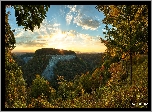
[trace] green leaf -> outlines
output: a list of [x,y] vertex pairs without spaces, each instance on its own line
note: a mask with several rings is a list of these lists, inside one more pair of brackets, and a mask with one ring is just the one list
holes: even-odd
[[103,34],[106,34],[106,32],[103,32]]

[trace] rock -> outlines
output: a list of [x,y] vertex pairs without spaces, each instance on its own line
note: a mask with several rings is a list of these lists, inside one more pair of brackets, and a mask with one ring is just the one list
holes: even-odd
[[51,55],[52,57],[49,61],[49,63],[46,68],[42,74],[42,75],[45,79],[49,80],[52,78],[50,77],[54,75],[53,70],[53,69],[59,60],[60,61],[61,61],[73,59],[77,56],[74,55]]

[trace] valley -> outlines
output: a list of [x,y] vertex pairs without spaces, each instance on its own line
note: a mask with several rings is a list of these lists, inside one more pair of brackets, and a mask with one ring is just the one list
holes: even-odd
[[[92,73],[94,69],[101,64],[102,54],[100,53],[94,53],[96,54],[90,53],[82,53],[77,54],[72,51],[62,50],[62,53],[60,49],[46,48],[44,49],[40,49],[38,50],[34,53],[23,53],[25,54],[20,53],[14,54],[14,58],[19,65],[20,65],[22,69],[24,74],[23,75],[28,85],[31,85],[32,82],[37,74],[38,74],[45,78],[45,79],[54,83],[56,83],[57,79],[57,75],[62,76],[64,76],[66,80],[73,80],[76,75],[80,75],[85,73],[88,72]],[[56,88],[57,85],[51,85],[55,88]],[[51,55],[49,52],[51,51]],[[54,53],[53,55],[52,53],[53,51]]]

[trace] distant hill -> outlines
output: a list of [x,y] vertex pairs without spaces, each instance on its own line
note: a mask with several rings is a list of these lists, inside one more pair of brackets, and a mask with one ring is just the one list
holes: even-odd
[[34,54],[35,53],[29,53],[23,52],[25,53],[21,52],[16,52],[18,53],[13,52],[12,55],[13,59],[16,61],[19,66],[22,66],[28,62],[29,60],[33,58]]
[[69,50],[58,49],[52,48],[41,48],[43,49],[39,49],[35,51],[35,55],[75,55],[77,54],[73,51]]
[[[72,59],[69,57],[73,57],[72,60],[75,56],[76,58],[76,54],[75,52],[70,50],[66,50],[50,48],[41,48],[43,49],[39,49],[34,52],[36,53],[26,53],[21,55],[15,56],[15,59],[20,66],[22,67],[23,75],[24,79],[26,80],[29,85],[31,84],[33,79],[35,79],[36,74],[42,75],[43,76],[49,79],[50,75],[52,75],[53,68],[50,68],[53,67],[54,67],[56,63],[60,60],[64,60],[67,59],[65,60]],[[50,66],[51,64],[51,67]]]
[[52,84],[53,82],[53,86],[57,86],[57,75],[62,76],[64,76],[66,80],[73,80],[73,79],[76,75],[80,75],[89,71],[89,72],[93,71],[96,67],[96,66],[100,64],[102,54],[77,54],[73,51],[69,50],[65,50],[50,48],[43,48],[35,51],[35,53],[29,53],[23,54],[17,58],[19,58],[19,63],[23,62],[19,65],[22,66],[23,76],[26,81],[29,84],[27,85],[31,85],[33,78],[34,80],[37,74],[38,74],[49,80]]
[[73,51],[69,50],[58,49],[52,48],[41,48],[43,49],[39,49],[34,52],[13,52],[12,55],[15,60],[19,60],[16,62],[20,62],[18,64],[21,66],[26,63],[35,56],[48,55],[46,56],[51,55],[75,55],[77,54]]

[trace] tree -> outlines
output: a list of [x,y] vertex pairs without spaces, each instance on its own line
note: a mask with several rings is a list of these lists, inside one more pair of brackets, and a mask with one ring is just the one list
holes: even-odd
[[26,106],[26,85],[25,81],[22,76],[23,72],[22,74],[21,68],[19,68],[19,67],[10,55],[11,54],[7,53],[5,55],[5,107],[8,108],[26,108],[27,104]]
[[49,86],[49,82],[39,75],[36,75],[36,79],[33,80],[31,87],[30,97],[38,98],[39,96],[43,94],[49,99],[52,95],[51,91],[54,91],[55,93],[55,90]]
[[40,22],[41,24],[44,18],[45,20],[46,15],[46,11],[47,12],[49,7],[51,6],[49,5],[5,5],[5,42],[6,48],[10,48],[11,50],[14,49],[15,42],[15,38],[13,32],[15,30],[12,31],[10,26],[8,22],[8,17],[10,13],[11,12],[6,12],[6,8],[13,7],[15,10],[15,15],[18,26],[23,26],[23,29],[27,30],[28,29],[32,31],[33,31],[35,26],[39,26],[37,27],[40,28]]
[[12,108],[27,107],[26,102],[26,84],[24,79],[23,78],[21,68],[19,68],[19,67],[13,59],[11,55],[11,49],[12,51],[15,47],[15,42],[16,44],[15,38],[13,33],[14,31],[13,29],[12,31],[8,21],[8,17],[10,13],[11,12],[6,12],[6,8],[11,7],[13,7],[15,10],[15,14],[17,23],[19,26],[23,26],[25,30],[29,29],[29,30],[33,31],[35,26],[39,26],[37,27],[40,28],[40,24],[42,21],[46,16],[46,12],[48,11],[49,5],[5,5],[5,107],[8,108]]
[[9,12],[6,13],[6,6],[5,8],[5,50],[7,53],[10,49],[11,50],[15,48],[15,43],[16,43],[13,32],[11,29],[10,24],[9,26],[8,20]]
[[[96,7],[99,11],[103,11],[106,17],[103,19],[103,23],[106,24],[106,28],[104,29],[108,30],[105,37],[107,38],[107,41],[103,40],[101,41],[105,43],[107,47],[107,51],[111,52],[113,51],[114,56],[117,55],[121,58],[123,54],[127,55],[123,58],[127,60],[127,56],[129,56],[130,64],[130,71],[131,83],[132,81],[132,56],[142,51],[147,54],[148,52],[148,6],[146,5],[99,5]],[[108,28],[108,24],[110,24],[114,27],[117,29],[112,28]]]

